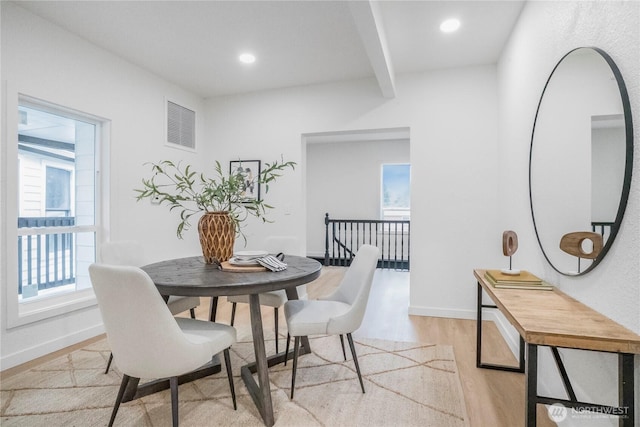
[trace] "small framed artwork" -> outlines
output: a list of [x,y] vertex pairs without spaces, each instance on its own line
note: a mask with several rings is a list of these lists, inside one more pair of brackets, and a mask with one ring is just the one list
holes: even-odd
[[238,160],[236,161],[230,161],[230,174],[233,175],[239,174],[243,176],[244,180],[244,195],[243,202],[250,202],[254,200],[258,201],[261,200],[260,187],[258,180],[261,170],[261,160]]

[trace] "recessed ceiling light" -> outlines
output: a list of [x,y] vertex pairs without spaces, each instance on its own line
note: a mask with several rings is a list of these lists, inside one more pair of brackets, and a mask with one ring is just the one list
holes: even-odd
[[440,26],[440,30],[445,33],[450,33],[455,31],[458,30],[461,24],[459,20],[454,18],[452,19],[448,19],[442,22]]
[[244,53],[239,56],[240,63],[241,62],[245,64],[250,64],[255,62],[256,61],[256,57],[253,54],[249,53]]

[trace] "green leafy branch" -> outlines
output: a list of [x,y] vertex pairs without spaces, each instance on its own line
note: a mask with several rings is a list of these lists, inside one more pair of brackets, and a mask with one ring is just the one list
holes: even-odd
[[[246,176],[239,171],[231,174],[224,174],[219,160],[215,162],[214,176],[210,177],[192,170],[190,165],[183,166],[168,160],[164,160],[156,163],[147,163],[151,168],[152,175],[149,179],[142,178],[142,188],[133,190],[137,193],[137,201],[144,199],[157,199],[159,204],[168,206],[170,211],[178,210],[180,219],[176,232],[178,237],[182,238],[183,232],[191,227],[189,220],[193,215],[203,212],[229,212],[236,229],[236,234],[244,236],[241,230],[242,223],[250,216],[259,218],[266,222],[271,222],[266,217],[267,211],[274,208],[262,200],[248,199],[244,195],[246,187]],[[294,170],[296,162],[282,160],[281,162],[265,163],[265,167],[250,183],[264,185],[265,195],[269,190],[269,185],[282,176],[282,172],[289,168]]]

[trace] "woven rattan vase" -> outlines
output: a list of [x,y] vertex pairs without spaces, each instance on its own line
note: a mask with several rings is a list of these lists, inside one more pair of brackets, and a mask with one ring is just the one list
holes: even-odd
[[220,263],[226,261],[232,257],[235,239],[235,225],[228,212],[206,212],[200,219],[198,223],[199,236],[205,262],[208,264]]

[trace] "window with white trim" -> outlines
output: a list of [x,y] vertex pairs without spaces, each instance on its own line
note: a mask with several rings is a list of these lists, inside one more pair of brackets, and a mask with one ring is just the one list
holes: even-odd
[[21,96],[18,105],[19,114],[17,153],[18,157],[17,268],[18,300],[20,304],[38,303],[46,307],[44,300],[65,294],[90,290],[91,286],[87,268],[95,259],[95,251],[98,227],[97,190],[97,157],[101,122],[90,115]]

